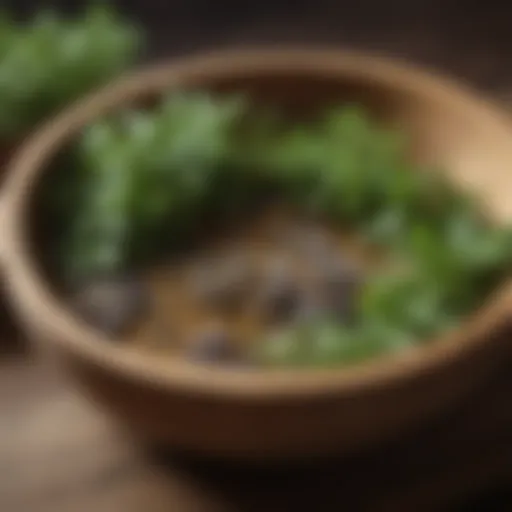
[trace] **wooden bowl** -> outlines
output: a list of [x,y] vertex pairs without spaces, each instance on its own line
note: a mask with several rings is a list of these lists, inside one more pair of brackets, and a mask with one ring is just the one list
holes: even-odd
[[28,142],[12,164],[1,207],[2,247],[1,256],[8,280],[9,290],[26,330],[45,347],[50,347],[87,391],[126,426],[141,437],[202,453],[251,458],[291,457],[345,452],[373,443],[431,415],[470,390],[496,368],[508,347],[500,333],[509,315],[511,286],[507,283],[454,334],[394,357],[382,358],[350,369],[289,371],[242,370],[202,367],[184,360],[160,357],[109,343],[102,335],[80,321],[52,291],[38,269],[36,258],[31,252],[29,217],[36,187],[56,152],[79,133],[84,126],[111,111],[180,88],[247,91],[258,101],[280,104],[291,114],[313,110],[336,100],[362,101],[379,117],[402,126],[409,133],[416,159],[437,163],[460,185],[472,187],[495,222],[508,222],[512,216],[512,128],[502,114],[490,104],[458,86],[411,67],[368,56],[332,50],[270,49],[218,53],[169,62],[135,74],[91,95],[48,124]]
[[[18,326],[6,293],[4,289],[5,283],[0,281],[0,355],[22,353],[27,348],[20,334],[20,330]],[[0,167],[2,170],[0,173],[0,191],[6,178],[6,170],[12,156],[20,145],[21,141],[12,141],[0,143]]]

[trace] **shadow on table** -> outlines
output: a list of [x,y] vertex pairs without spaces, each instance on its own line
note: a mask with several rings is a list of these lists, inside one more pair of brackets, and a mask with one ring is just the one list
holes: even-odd
[[[512,381],[507,370],[496,377],[490,385],[456,410],[377,449],[342,459],[304,461],[299,464],[253,465],[199,458],[189,454],[165,451],[154,447],[149,449],[150,457],[161,467],[184,472],[199,486],[221,496],[236,511],[319,511],[362,510],[400,512],[441,511],[447,505],[457,505],[469,496],[474,496],[512,474],[512,410],[509,406],[509,398],[512,391]],[[501,510],[501,500],[498,504],[487,503],[485,511]],[[460,510],[481,510],[474,507]]]

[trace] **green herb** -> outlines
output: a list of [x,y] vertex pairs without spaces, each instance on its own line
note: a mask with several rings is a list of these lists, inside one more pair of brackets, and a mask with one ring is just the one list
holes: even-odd
[[205,95],[198,94],[184,98],[177,95],[162,104],[157,113],[143,112],[130,112],[120,117],[107,120],[90,127],[84,134],[78,149],[78,157],[83,167],[81,188],[85,190],[64,242],[69,245],[65,251],[65,267],[71,275],[84,275],[89,273],[115,271],[130,262],[158,252],[162,239],[173,237],[173,228],[178,222],[185,226],[199,208],[221,167],[229,160],[232,150],[233,131],[244,110],[244,102],[238,98],[215,102]]
[[82,17],[72,20],[59,19],[53,12],[42,12],[28,25],[19,25],[5,10],[0,15],[0,138],[12,139],[26,133],[33,125],[82,94],[114,77],[133,62],[141,41],[140,33],[132,26],[120,20],[108,6],[94,6],[86,11]]

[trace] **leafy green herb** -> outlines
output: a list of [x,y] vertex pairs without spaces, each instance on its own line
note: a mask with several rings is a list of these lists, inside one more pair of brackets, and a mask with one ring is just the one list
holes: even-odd
[[133,62],[141,42],[141,36],[134,27],[120,20],[107,5],[90,7],[82,17],[72,20],[59,19],[52,11],[41,12],[33,21],[26,25],[19,25],[6,11],[0,12],[0,137],[11,139],[24,134],[36,123],[62,106],[94,87],[104,83],[122,71]]
[[82,173],[84,194],[71,225],[69,236],[63,241],[70,244],[66,252],[66,267],[71,275],[82,275],[97,272],[117,271],[131,261],[140,259],[157,252],[162,239],[173,237],[173,225],[187,222],[199,208],[220,168],[228,161],[232,150],[231,143],[234,129],[245,108],[242,100],[238,98],[215,102],[204,94],[184,97],[177,95],[162,103],[157,113],[143,112],[130,112],[120,117],[106,120],[90,127],[84,134],[78,149],[80,161],[84,169]]

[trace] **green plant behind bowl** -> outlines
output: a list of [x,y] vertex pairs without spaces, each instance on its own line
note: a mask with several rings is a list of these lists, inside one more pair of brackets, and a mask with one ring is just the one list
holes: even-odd
[[90,8],[81,16],[72,20],[66,20],[49,11],[43,11],[27,24],[16,23],[10,14],[4,11],[0,14],[0,139],[12,140],[24,135],[34,125],[66,104],[95,87],[107,82],[134,62],[141,44],[141,35],[138,29],[122,20],[108,6],[95,6]]

